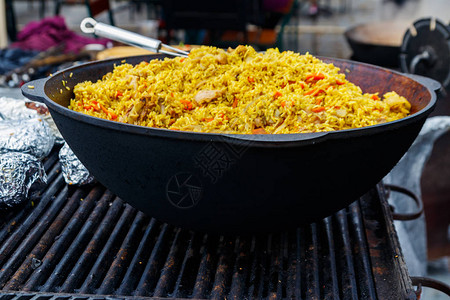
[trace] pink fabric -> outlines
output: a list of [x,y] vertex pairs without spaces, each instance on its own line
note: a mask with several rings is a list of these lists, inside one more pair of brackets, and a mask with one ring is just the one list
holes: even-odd
[[11,47],[26,50],[34,50],[43,51],[63,43],[65,44],[64,53],[78,53],[85,45],[94,43],[106,45],[110,40],[104,39],[99,39],[91,38],[79,35],[69,30],[66,25],[64,18],[58,16],[45,18],[40,21],[34,21],[27,24],[17,36],[17,41],[10,45]]

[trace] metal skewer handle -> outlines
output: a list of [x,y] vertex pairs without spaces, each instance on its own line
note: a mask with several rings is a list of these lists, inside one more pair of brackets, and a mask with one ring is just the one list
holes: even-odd
[[[162,53],[175,56],[186,56],[189,54],[186,52],[181,50],[164,44],[159,40],[143,36],[139,34],[128,31],[117,27],[102,23],[98,22],[92,18],[86,18],[82,20],[80,26],[81,30],[85,33],[90,33],[126,44],[136,47],[151,51],[158,53]],[[172,50],[170,51],[160,49],[163,47]]]

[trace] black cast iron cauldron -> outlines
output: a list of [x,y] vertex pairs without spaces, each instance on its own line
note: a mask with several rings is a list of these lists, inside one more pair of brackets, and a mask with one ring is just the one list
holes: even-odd
[[[93,175],[109,189],[136,208],[155,218],[181,227],[208,232],[233,233],[245,233],[280,230],[315,221],[343,208],[363,194],[381,180],[394,166],[411,145],[429,114],[435,106],[436,96],[433,89],[411,78],[396,72],[369,65],[343,60],[323,58],[341,68],[349,80],[362,87],[364,92],[385,92],[393,90],[408,98],[412,105],[412,115],[397,121],[364,128],[322,133],[266,135],[236,135],[183,132],[137,126],[100,119],[69,110],[67,106],[73,93],[62,86],[62,79],[70,89],[79,82],[87,80],[95,81],[113,69],[114,64],[120,64],[121,59],[95,62],[63,70],[49,78],[37,80],[22,87],[23,94],[30,99],[43,102],[47,105],[58,128],[74,152]],[[128,57],[126,62],[134,64],[143,60],[158,59],[163,55]]]
[[385,21],[383,22],[375,22],[356,25],[346,30],[344,35],[353,52],[352,59],[357,61],[388,67],[399,67],[400,61],[400,50],[402,43],[403,37],[410,24],[406,22],[392,21]]

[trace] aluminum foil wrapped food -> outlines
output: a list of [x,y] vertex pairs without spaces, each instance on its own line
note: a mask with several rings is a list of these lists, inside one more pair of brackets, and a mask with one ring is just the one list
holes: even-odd
[[40,160],[49,154],[54,145],[55,139],[53,134],[48,124],[41,119],[43,118],[33,118],[29,119],[0,121],[0,153],[15,152],[20,152],[32,155]]
[[47,179],[42,162],[34,156],[28,154],[17,152],[0,153],[0,210],[16,207],[29,197],[30,191],[34,185],[45,184]]
[[67,184],[72,185],[81,185],[88,184],[94,181],[94,178],[85,167],[79,160],[75,155],[69,146],[68,146],[66,142],[59,152],[59,157],[64,178]]
[[[0,119],[7,120],[16,120],[32,118],[38,117],[38,110],[30,109],[27,108],[25,100],[13,99],[15,98],[0,97]],[[45,111],[40,110],[42,114],[45,114]]]
[[0,120],[20,120],[40,117],[49,125],[55,138],[55,142],[59,144],[63,144],[64,140],[61,135],[54,122],[45,104],[28,100],[22,99],[17,99],[5,97],[0,97]]

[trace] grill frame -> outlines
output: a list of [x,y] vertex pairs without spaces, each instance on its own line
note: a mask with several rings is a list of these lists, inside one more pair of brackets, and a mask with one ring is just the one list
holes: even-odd
[[247,237],[213,236],[177,229],[149,218],[126,204],[99,184],[79,188],[65,185],[56,152],[44,162],[50,182],[35,200],[19,210],[1,214],[0,225],[0,299],[77,299],[196,298],[257,298],[280,299],[284,298],[317,299],[416,299],[401,251],[383,186],[378,185],[347,208],[324,220],[290,232]]

